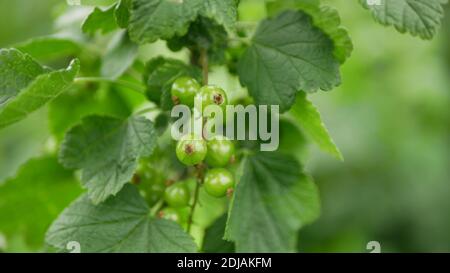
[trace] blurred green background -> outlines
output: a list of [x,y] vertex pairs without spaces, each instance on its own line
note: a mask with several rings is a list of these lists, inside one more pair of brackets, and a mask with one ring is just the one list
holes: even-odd
[[[368,12],[355,1],[343,0],[322,1],[338,8],[344,25],[349,29],[355,48],[352,56],[342,68],[343,85],[331,92],[312,94],[312,99],[317,105],[332,135],[345,157],[345,162],[339,162],[312,147],[307,167],[312,173],[320,189],[322,202],[322,215],[318,221],[302,230],[300,234],[299,252],[367,252],[366,245],[369,241],[379,241],[383,251],[396,252],[450,252],[450,115],[449,110],[450,72],[450,11],[447,4],[447,15],[440,32],[433,41],[423,41],[375,23]],[[54,14],[64,0],[0,0],[0,47],[7,47],[32,37],[51,33]],[[45,109],[15,125],[0,131],[0,181],[15,174],[19,165],[51,148],[46,120],[47,114]],[[28,248],[18,234],[17,240],[8,241],[8,251],[24,251]],[[0,236],[0,248],[3,240]]]

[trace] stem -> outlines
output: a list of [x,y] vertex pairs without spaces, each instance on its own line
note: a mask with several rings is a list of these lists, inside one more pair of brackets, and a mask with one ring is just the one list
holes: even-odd
[[[195,209],[198,203],[199,195],[199,191],[201,186],[204,182],[204,165],[198,165],[196,166],[197,172],[197,182],[195,188],[194,198],[193,202],[191,206],[191,210],[189,216],[187,226],[187,230],[188,234],[190,232],[193,220],[193,216],[195,211]],[[203,77],[203,81],[204,85],[208,85],[208,76],[209,70],[208,57],[206,49],[202,49],[201,48],[199,60],[200,58],[200,64],[202,65]]]
[[95,82],[104,82],[123,86],[141,94],[145,94],[145,90],[146,91],[144,87],[138,84],[131,82],[118,79],[116,80],[106,78],[96,77],[78,77],[80,78],[76,78],[74,82],[76,83]]
[[135,115],[140,115],[148,113],[155,111],[158,111],[159,109],[158,107],[154,106],[155,107],[151,107],[145,108],[136,112]]
[[189,216],[187,226],[187,230],[188,234],[190,232],[193,220],[193,217],[196,206],[198,202],[199,192],[201,184],[203,184],[203,175],[202,177],[198,179],[195,187],[194,198],[193,202],[191,206],[191,210]]
[[164,200],[161,198],[150,210],[150,215],[155,216],[156,214],[161,208],[164,203]]

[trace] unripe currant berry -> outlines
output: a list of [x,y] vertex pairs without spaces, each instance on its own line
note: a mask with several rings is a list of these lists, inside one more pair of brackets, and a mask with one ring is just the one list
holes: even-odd
[[226,110],[226,106],[228,103],[228,99],[225,91],[222,89],[216,86],[210,85],[206,85],[208,86],[203,86],[199,91],[195,97],[195,101],[198,103],[202,102],[201,103],[202,108],[203,112],[207,106],[212,105],[216,105],[222,108],[222,112]]
[[212,167],[223,167],[230,163],[232,158],[234,157],[235,149],[234,143],[230,140],[223,136],[217,135],[219,136],[214,136],[211,140],[207,141],[207,147],[208,151],[205,159],[206,163]]
[[193,78],[189,77],[180,77],[173,83],[171,91],[172,99],[175,104],[184,104],[190,107],[194,107],[194,99],[200,88],[200,84]]
[[180,216],[177,210],[173,208],[167,207],[169,208],[164,208],[163,210],[159,211],[159,215],[158,215],[160,218],[174,221],[178,223],[180,222]]
[[189,204],[190,196],[189,190],[186,184],[182,182],[178,182],[166,188],[165,192],[164,193],[164,199],[169,206],[174,208],[187,206]]
[[215,168],[208,171],[205,176],[204,183],[205,191],[212,196],[220,198],[225,196],[229,190],[233,188],[235,183],[234,178],[231,172],[225,169],[221,168]]
[[178,159],[184,164],[188,166],[192,166],[198,164],[204,160],[206,156],[207,152],[207,148],[206,141],[200,137],[193,134],[187,134],[181,138],[177,145],[176,150],[176,154]]

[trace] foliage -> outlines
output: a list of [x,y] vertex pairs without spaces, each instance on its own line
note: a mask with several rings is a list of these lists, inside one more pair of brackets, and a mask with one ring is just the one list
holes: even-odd
[[[184,252],[207,251],[268,252],[293,252],[297,250],[298,230],[318,219],[321,207],[318,188],[303,166],[305,158],[299,155],[304,140],[314,142],[320,149],[341,160],[343,156],[325,126],[318,109],[309,99],[310,94],[319,91],[330,91],[341,84],[341,67],[351,56],[353,45],[348,31],[342,26],[338,10],[322,4],[318,0],[302,1],[291,0],[259,1],[269,16],[249,27],[238,19],[240,0],[193,0],[175,1],[153,0],[84,0],[80,4],[91,7],[85,17],[76,23],[78,29],[68,26],[60,27],[54,34],[17,43],[13,49],[0,49],[0,129],[16,123],[48,104],[50,130],[58,147],[45,156],[27,162],[16,176],[0,185],[0,215],[7,215],[13,204],[20,204],[26,241],[35,249],[41,248],[44,237],[47,245],[64,252],[69,241],[78,241],[83,252]],[[280,151],[260,152],[246,142],[238,142],[220,166],[229,169],[220,171],[236,179],[218,190],[215,199],[202,187],[207,173],[214,173],[215,166],[197,162],[210,157],[202,150],[201,159],[190,144],[177,145],[169,136],[169,112],[178,101],[173,96],[173,83],[181,77],[189,77],[204,85],[209,83],[209,72],[218,67],[226,67],[230,73],[236,72],[240,83],[241,101],[258,105],[279,105],[288,133],[293,135],[283,135]],[[446,0],[382,0],[382,8],[360,1],[380,23],[431,40],[440,24]],[[162,43],[166,54],[154,54],[153,58],[142,57],[142,50]],[[15,234],[14,223],[3,225],[7,220],[0,218],[0,230],[9,238]],[[220,104],[237,104],[232,90],[225,90]],[[81,191],[74,183],[75,178],[87,191],[62,210]],[[31,207],[41,221],[33,222],[26,207]],[[66,15],[75,10],[84,12],[86,7],[67,7]],[[62,63],[71,63],[65,68],[56,70],[49,67]],[[24,189],[27,194],[16,200],[13,193]],[[183,200],[178,200],[176,189],[183,189]],[[28,204],[24,199],[27,195],[35,204]],[[44,236],[45,228],[53,221]],[[22,218],[14,214],[13,220]]]

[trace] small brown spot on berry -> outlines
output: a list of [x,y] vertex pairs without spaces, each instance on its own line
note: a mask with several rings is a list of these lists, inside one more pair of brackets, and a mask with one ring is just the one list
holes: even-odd
[[214,94],[213,99],[215,104],[219,105],[223,103],[224,100],[222,95],[220,94]]
[[194,148],[192,144],[188,144],[185,146],[185,150],[186,154],[190,155],[194,153]]
[[234,192],[234,189],[233,188],[229,188],[228,190],[227,188],[227,193],[226,194],[228,198],[231,198]]
[[164,183],[166,186],[169,186],[175,183],[175,181],[171,179],[166,180]]
[[178,97],[176,96],[172,96],[172,100],[175,105],[181,104],[180,103],[180,101]]
[[232,155],[229,162],[230,164],[234,164],[236,161],[236,156],[234,155]]

